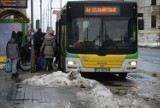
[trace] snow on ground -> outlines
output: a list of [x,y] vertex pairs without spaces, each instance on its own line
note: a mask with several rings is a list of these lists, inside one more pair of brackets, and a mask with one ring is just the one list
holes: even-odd
[[86,78],[81,77],[80,73],[76,71],[73,71],[67,74],[60,71],[56,71],[58,72],[54,72],[51,74],[46,75],[46,74],[39,76],[35,76],[31,78],[27,79],[22,82],[27,83],[31,85],[45,86],[50,87],[68,87],[73,86],[88,87],[94,87],[98,82],[94,80],[84,79]]
[[91,90],[89,91],[81,91],[77,93],[76,94],[77,98],[82,102],[82,104],[86,105],[86,107],[91,108],[151,108],[151,106],[142,98],[129,94],[123,96],[119,96],[114,94],[106,87],[102,85],[98,82],[94,80],[83,78],[78,71],[73,71],[67,74],[60,71],[58,71],[47,75],[46,74],[39,76],[35,76],[31,78],[25,80],[22,82],[32,85],[42,86],[53,87],[69,87],[73,86],[86,87],[91,87]]
[[154,108],[149,105],[148,104],[146,101],[139,97],[129,94],[122,96],[115,95],[110,92],[110,90],[105,87],[101,85],[98,85],[90,91],[85,92],[83,91],[76,93],[77,98],[85,105],[87,105],[87,107],[92,108]]
[[156,47],[160,46],[160,43],[143,43],[139,44],[139,46],[143,46],[146,47],[144,46],[152,47]]

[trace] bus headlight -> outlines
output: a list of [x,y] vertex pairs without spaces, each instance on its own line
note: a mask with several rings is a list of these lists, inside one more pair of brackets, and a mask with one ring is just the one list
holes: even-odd
[[128,63],[132,66],[136,66],[137,64],[137,62],[136,61],[132,61]]
[[72,65],[76,63],[73,61],[67,61],[67,65]]

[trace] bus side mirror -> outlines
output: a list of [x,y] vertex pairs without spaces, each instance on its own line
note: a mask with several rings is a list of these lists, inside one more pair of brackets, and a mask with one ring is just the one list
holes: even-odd
[[138,19],[138,30],[144,30],[144,20],[142,19]]
[[65,15],[61,15],[61,23],[62,25],[66,25],[67,23],[67,16]]

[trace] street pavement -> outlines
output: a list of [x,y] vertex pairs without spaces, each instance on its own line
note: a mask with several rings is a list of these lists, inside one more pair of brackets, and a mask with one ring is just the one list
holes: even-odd
[[12,79],[11,81],[10,74],[6,73],[2,70],[0,70],[0,108],[9,108],[14,105],[12,104],[11,100],[12,90],[11,92],[14,82]]
[[76,99],[75,94],[76,93],[82,90],[81,88],[71,87],[72,88],[61,87],[57,88],[53,87],[52,88],[47,87],[33,86],[26,84],[22,83],[23,80],[29,78],[30,78],[36,75],[48,74],[52,72],[39,71],[34,73],[26,72],[19,72],[20,75],[19,78],[20,79],[14,80],[11,79],[11,74],[5,73],[4,70],[0,70],[0,108],[72,108],[84,108],[82,104]]

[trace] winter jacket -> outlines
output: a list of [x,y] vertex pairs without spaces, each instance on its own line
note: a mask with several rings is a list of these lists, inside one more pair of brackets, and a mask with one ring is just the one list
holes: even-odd
[[44,54],[44,58],[53,58],[54,56],[55,43],[55,39],[54,36],[48,35],[46,36],[45,37],[45,38],[40,50],[42,54],[43,53]]
[[7,44],[6,49],[6,54],[7,58],[14,59],[18,58],[19,56],[20,58],[20,54],[18,45],[15,39],[11,38]]

